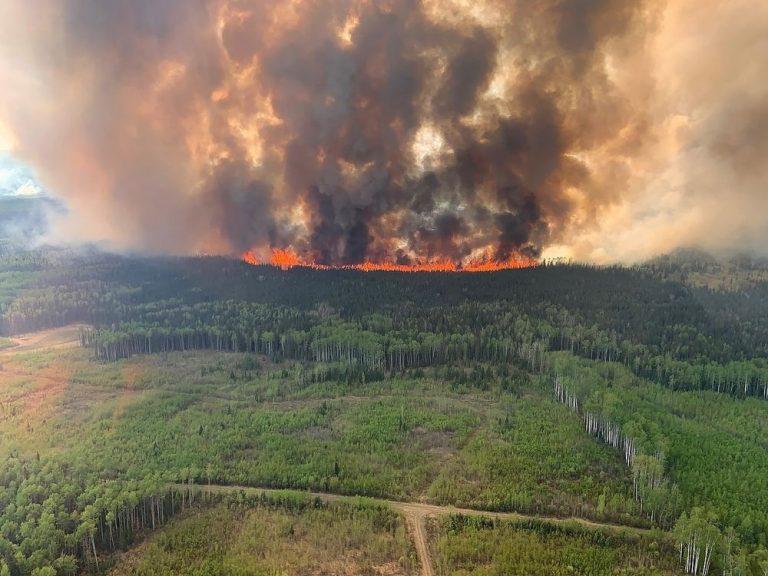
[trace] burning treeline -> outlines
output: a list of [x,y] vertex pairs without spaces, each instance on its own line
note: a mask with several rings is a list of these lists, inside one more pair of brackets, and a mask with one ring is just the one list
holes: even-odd
[[457,265],[454,261],[449,259],[411,262],[404,264],[395,263],[388,261],[372,261],[368,260],[352,264],[320,264],[312,260],[302,258],[293,251],[278,249],[272,249],[268,258],[261,258],[253,251],[247,251],[242,256],[243,260],[252,265],[268,265],[285,270],[296,267],[304,267],[319,270],[340,269],[355,270],[366,272],[386,271],[391,272],[493,272],[503,270],[537,267],[539,263],[536,259],[525,256],[516,255],[504,260],[483,259],[464,262]]
[[623,203],[622,195],[642,189],[633,174],[650,170],[648,147],[660,139],[651,109],[650,67],[642,55],[658,25],[661,3],[642,0],[544,0],[537,2],[498,0],[292,0],[66,0],[36,4],[11,0],[1,10],[15,62],[7,93],[0,97],[0,119],[14,135],[16,154],[34,164],[47,186],[65,197],[89,234],[124,247],[176,253],[210,252],[244,254],[266,263],[277,253],[292,254],[300,262],[324,266],[356,265],[490,267],[536,259],[548,244],[568,245],[578,233],[594,229],[601,213]]

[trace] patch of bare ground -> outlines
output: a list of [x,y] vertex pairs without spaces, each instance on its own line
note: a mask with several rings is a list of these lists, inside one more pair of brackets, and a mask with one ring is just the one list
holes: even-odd
[[137,383],[138,385],[145,373],[145,368],[141,365],[133,363],[124,366],[121,371],[121,377],[123,381],[123,386],[119,389],[112,418],[116,420],[121,418],[126,408],[136,400],[138,390]]
[[81,330],[89,328],[87,325],[79,324],[74,324],[63,327],[29,333],[15,336],[10,339],[16,344],[2,350],[1,349],[0,354],[5,355],[11,355],[41,350],[58,349],[78,346],[80,341],[79,339]]
[[362,552],[357,550],[349,552],[343,556],[329,561],[323,565],[307,570],[298,572],[298,576],[359,576],[363,574],[371,576],[404,576],[408,573],[396,562],[391,562],[381,565],[370,566],[366,563]]
[[66,388],[68,383],[63,380],[49,382],[24,395],[24,412],[26,416],[33,416],[38,413],[44,402],[48,402],[55,397],[61,396]]
[[6,402],[10,404],[22,403],[25,415],[33,415],[38,412],[44,402],[52,398],[60,396],[70,383],[70,374],[65,370],[54,370],[48,369],[32,372],[23,370],[19,370],[14,367],[3,366],[0,372],[0,382],[3,376],[27,380],[34,383],[34,387],[6,398]]
[[426,450],[435,450],[450,449],[453,444],[453,440],[455,432],[447,430],[429,430],[417,425],[411,432],[412,437],[421,449]]

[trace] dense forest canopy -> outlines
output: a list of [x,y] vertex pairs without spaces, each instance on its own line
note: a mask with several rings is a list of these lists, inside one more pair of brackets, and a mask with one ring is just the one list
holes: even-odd
[[[75,253],[57,250],[5,256],[3,280],[2,333],[15,333],[77,321],[86,321],[97,327],[110,327],[133,321],[147,322],[146,313],[155,315],[150,323],[167,328],[191,327],[176,319],[161,317],[177,309],[196,308],[199,322],[207,322],[205,307],[217,303],[285,307],[316,318],[318,310],[352,323],[375,312],[393,319],[419,314],[430,315],[466,303],[503,307],[534,322],[547,321],[562,338],[577,339],[595,355],[598,340],[615,359],[656,359],[689,361],[694,366],[738,360],[758,360],[768,352],[768,303],[764,297],[767,283],[759,282],[740,291],[707,288],[684,280],[691,276],[684,262],[680,264],[654,262],[634,268],[558,264],[494,273],[443,273],[407,274],[335,270],[319,271],[303,268],[281,270],[268,266],[250,266],[242,262],[221,258],[130,258],[97,253]],[[472,331],[478,320],[465,314],[467,328]],[[20,293],[14,286],[23,279],[25,289]]]

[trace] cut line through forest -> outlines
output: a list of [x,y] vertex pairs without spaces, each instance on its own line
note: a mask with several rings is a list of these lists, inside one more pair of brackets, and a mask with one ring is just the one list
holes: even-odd
[[500,512],[427,504],[419,502],[407,502],[359,496],[307,491],[286,490],[248,486],[211,484],[205,485],[193,485],[176,483],[168,487],[181,491],[192,488],[213,494],[244,492],[248,494],[269,496],[289,492],[299,493],[326,503],[348,502],[358,500],[377,505],[387,506],[403,515],[409,528],[422,568],[422,576],[434,576],[434,572],[426,532],[426,518],[444,515],[455,515],[481,517],[493,519],[519,521],[529,520],[561,525],[573,524],[592,529],[604,529],[616,532],[628,532],[638,534],[651,534],[650,530],[623,525],[597,522],[577,517],[558,518],[553,516],[524,514],[513,512]]

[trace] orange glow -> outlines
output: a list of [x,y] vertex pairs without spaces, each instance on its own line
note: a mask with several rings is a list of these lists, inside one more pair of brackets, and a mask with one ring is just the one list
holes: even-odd
[[242,260],[247,263],[251,265],[258,265],[262,264],[253,252],[247,250],[242,256]]
[[292,267],[302,265],[301,261],[297,255],[289,250],[273,249],[270,264],[285,270]]
[[252,265],[269,265],[285,270],[295,267],[303,267],[318,270],[356,270],[364,272],[384,271],[393,272],[492,272],[513,269],[531,268],[539,265],[538,261],[530,257],[519,255],[513,256],[504,261],[489,259],[475,260],[459,265],[449,260],[439,260],[406,264],[401,264],[390,262],[373,262],[367,261],[359,264],[341,265],[328,265],[318,264],[302,258],[290,249],[284,249],[272,248],[269,260],[259,258],[255,251],[247,251],[242,256],[243,261]]
[[507,261],[488,260],[472,261],[463,266],[462,270],[468,272],[489,272],[501,270],[516,269],[535,267],[539,265],[539,261],[526,256],[519,255],[510,257]]

